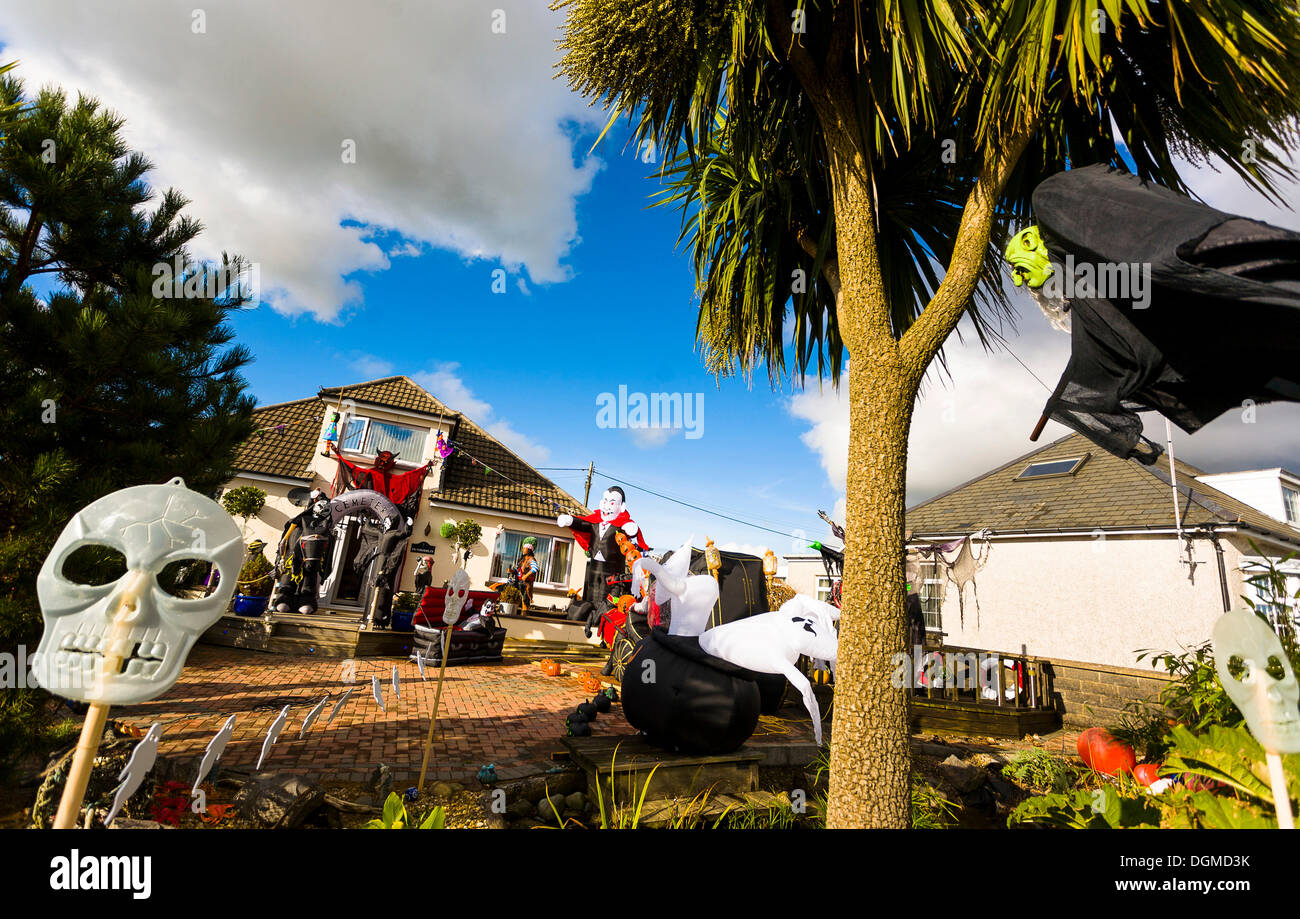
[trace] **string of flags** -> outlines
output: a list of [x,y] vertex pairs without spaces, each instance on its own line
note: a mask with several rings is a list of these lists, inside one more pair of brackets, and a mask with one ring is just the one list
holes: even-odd
[[515,480],[484,462],[480,460],[460,445],[444,439],[443,434],[439,431],[435,447],[438,457],[445,460],[453,454],[458,452],[470,460],[473,467],[482,467],[485,473],[491,473],[499,476],[510,484],[522,489],[530,496],[546,502],[555,510],[561,513],[569,513],[568,509],[554,500],[545,499],[533,488]]
[[[139,789],[156,762],[159,743],[163,736],[163,722],[155,722],[134,747],[118,778],[120,784],[115,790],[112,805],[104,820],[104,827],[110,825],[124,805]],[[190,797],[202,804],[204,797],[200,787],[218,763],[232,735],[238,714],[230,714],[206,748],[190,790]],[[290,710],[298,705],[311,704],[310,700],[285,704],[269,727],[263,740],[255,771],[259,771],[273,752],[273,748],[288,723]],[[323,711],[334,693],[326,692],[308,711],[298,733],[298,739],[304,738]],[[348,687],[334,705],[323,725],[328,727],[355,692],[356,686]],[[385,711],[384,687],[378,675],[371,675],[372,694],[381,711]],[[401,683],[398,667],[395,663],[391,669],[390,685],[397,699],[401,701]],[[426,680],[426,660],[418,649],[414,657],[422,680]],[[167,720],[166,724],[197,720],[207,715],[193,715]],[[266,706],[258,706],[248,711],[256,711]]]
[[251,436],[255,436],[259,437],[264,434],[271,433],[284,434],[289,427],[309,421],[319,424],[323,419],[323,415],[318,415],[314,417],[305,417],[291,422],[287,422],[254,430]]

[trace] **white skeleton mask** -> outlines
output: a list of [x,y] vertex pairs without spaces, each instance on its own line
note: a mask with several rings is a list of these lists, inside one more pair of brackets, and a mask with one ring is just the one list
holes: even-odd
[[469,575],[462,569],[456,569],[449,581],[449,585],[447,589],[443,620],[446,625],[453,626],[459,619],[463,608],[467,599],[471,583]]
[[[70,699],[111,704],[136,704],[159,696],[176,683],[195,639],[221,616],[235,589],[244,549],[239,527],[217,503],[185,487],[179,476],[164,485],[135,486],[109,494],[80,510],[64,528],[37,577],[38,596],[45,624],[33,671],[41,687]],[[127,572],[115,581],[101,585],[78,584],[66,578],[63,568],[71,553],[86,545],[107,546],[125,555]],[[172,561],[194,559],[214,563],[221,580],[211,596],[184,600],[165,591],[156,578]]]
[[1239,609],[1222,615],[1213,630],[1216,672],[1227,693],[1243,714],[1252,733],[1266,750],[1278,753],[1300,753],[1300,716],[1297,705],[1300,700],[1300,688],[1277,634],[1251,610]]

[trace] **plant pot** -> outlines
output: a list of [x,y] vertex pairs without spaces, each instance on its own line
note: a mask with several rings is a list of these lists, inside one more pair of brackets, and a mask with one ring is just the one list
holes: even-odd
[[250,596],[236,593],[233,604],[234,612],[238,615],[249,617],[261,617],[265,611],[269,600],[268,596]]
[[392,617],[389,627],[391,631],[410,632],[414,632],[413,618],[416,610],[392,610]]
[[501,615],[508,616],[513,616],[517,615],[517,604],[504,602],[500,604]]

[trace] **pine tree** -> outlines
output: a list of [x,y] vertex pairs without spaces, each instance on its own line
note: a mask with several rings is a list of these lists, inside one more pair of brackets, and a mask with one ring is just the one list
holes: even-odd
[[[252,403],[239,370],[251,358],[245,347],[234,345],[228,318],[248,301],[244,287],[204,283],[209,276],[230,278],[247,273],[244,260],[225,256],[220,267],[196,265],[185,250],[202,226],[181,212],[188,202],[174,189],[157,196],[145,179],[152,164],[122,141],[122,119],[84,95],[71,105],[63,92],[47,87],[26,105],[0,145],[0,429],[5,435],[0,445],[0,652],[23,642],[33,649],[40,625],[34,587],[40,564],[66,521],[82,506],[116,489],[182,476],[190,487],[209,494],[229,477],[236,448],[252,432]],[[0,111],[26,102],[21,82],[9,76],[0,85]],[[36,287],[43,275],[55,281],[46,301],[39,299]],[[178,269],[186,284],[157,284]]]

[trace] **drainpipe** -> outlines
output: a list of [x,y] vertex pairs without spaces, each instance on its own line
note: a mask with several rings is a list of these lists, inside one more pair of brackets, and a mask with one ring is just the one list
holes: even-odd
[[1224,554],[1217,532],[1212,527],[1209,531],[1209,535],[1216,554],[1217,564],[1223,609],[1225,613],[1231,610],[1231,602],[1227,584]]

